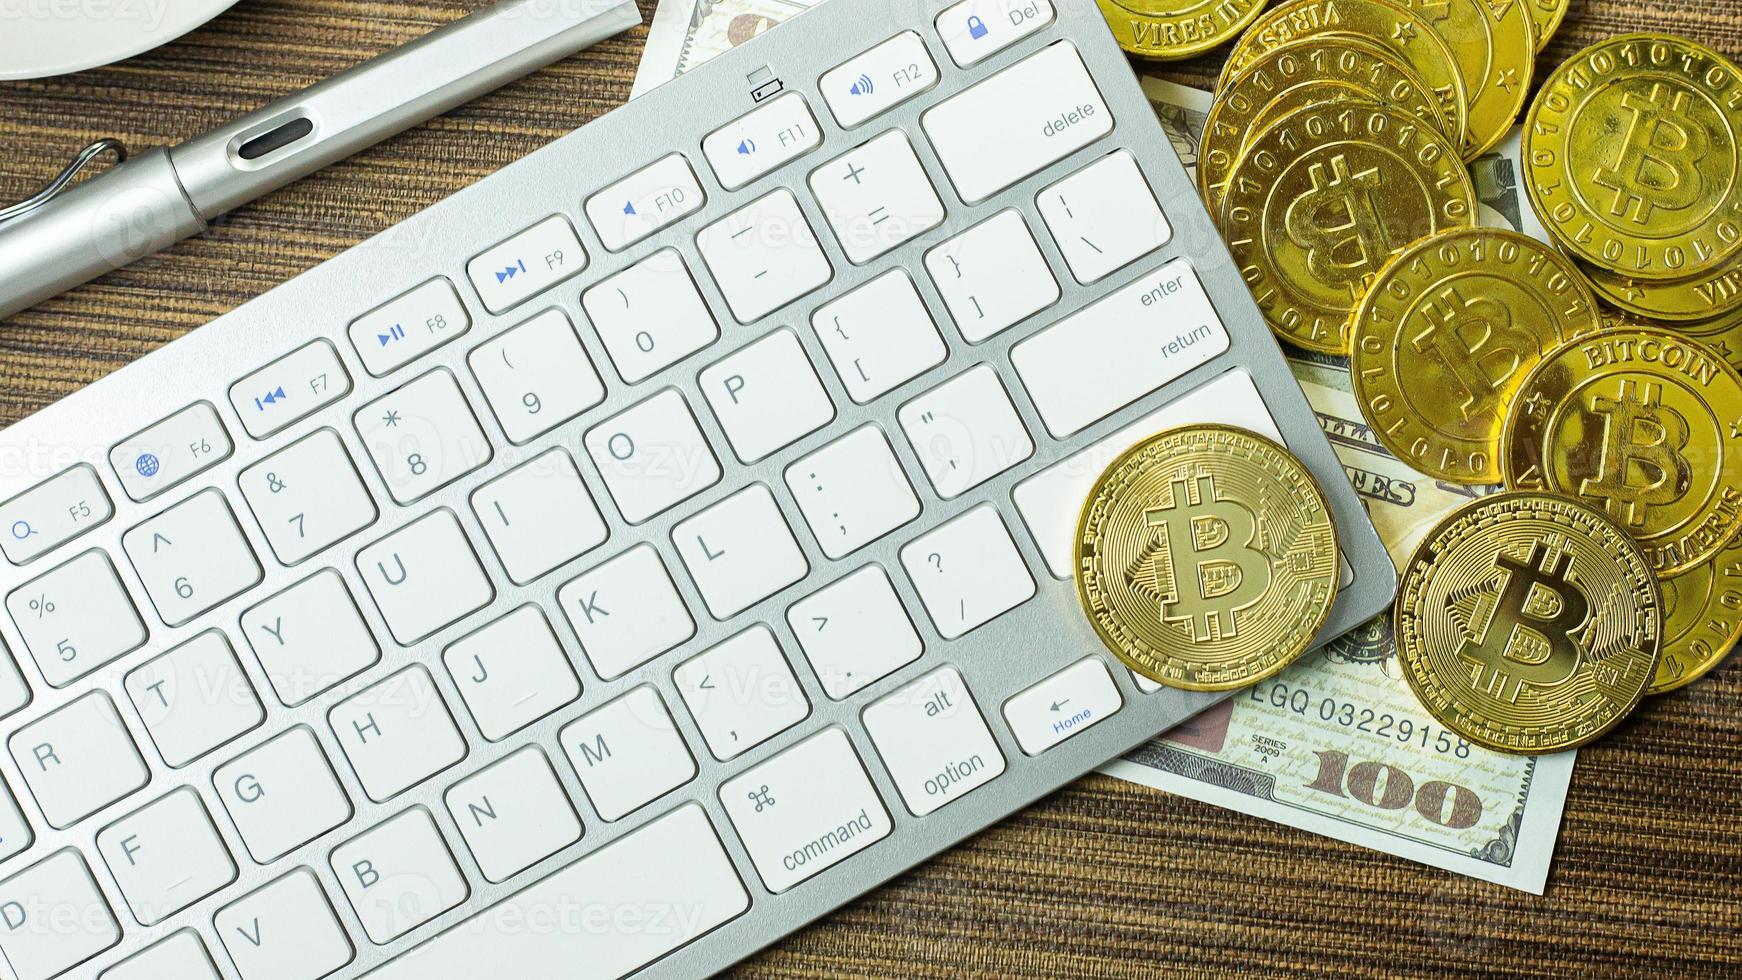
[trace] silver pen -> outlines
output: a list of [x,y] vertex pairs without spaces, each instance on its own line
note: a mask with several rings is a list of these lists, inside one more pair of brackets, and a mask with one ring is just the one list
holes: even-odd
[[641,22],[636,0],[505,0],[187,142],[143,152],[61,193],[52,193],[17,216],[0,222],[0,319],[201,232],[217,217],[335,162]]

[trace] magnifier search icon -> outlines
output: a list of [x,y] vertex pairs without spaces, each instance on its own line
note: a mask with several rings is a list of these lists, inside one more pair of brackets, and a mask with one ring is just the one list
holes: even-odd
[[17,540],[23,540],[32,535],[37,533],[27,521],[21,520],[14,522],[11,527],[11,534]]

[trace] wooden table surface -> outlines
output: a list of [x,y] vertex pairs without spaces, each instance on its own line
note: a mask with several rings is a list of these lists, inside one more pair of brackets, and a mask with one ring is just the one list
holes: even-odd
[[[1332,976],[1742,976],[1742,657],[1709,678],[1675,695],[1650,700],[1620,731],[1580,755],[1547,894],[1539,898],[1100,776],[1085,779],[740,966],[742,976],[982,977],[1309,975]],[[0,423],[21,418],[431,204],[625,101],[646,31],[640,28],[403,135],[225,218],[209,233],[0,324]],[[478,0],[247,0],[179,42],[113,67],[50,80],[0,83],[0,202],[25,197],[91,138],[112,134],[135,148],[174,143],[406,41],[479,5]],[[1682,34],[1742,56],[1742,3],[1737,0],[1573,0],[1573,12],[1543,58],[1542,71],[1597,38],[1646,28]],[[1161,72],[1182,82],[1207,85],[1221,62],[1215,54]]]

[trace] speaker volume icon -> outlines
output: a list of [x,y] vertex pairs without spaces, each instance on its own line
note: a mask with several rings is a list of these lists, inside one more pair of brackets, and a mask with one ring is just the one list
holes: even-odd
[[853,84],[849,90],[850,94],[857,96],[873,94],[874,86],[872,79],[867,75],[862,74]]

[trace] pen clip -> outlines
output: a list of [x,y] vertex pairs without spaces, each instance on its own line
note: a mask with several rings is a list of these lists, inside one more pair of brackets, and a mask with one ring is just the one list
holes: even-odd
[[62,171],[36,194],[15,204],[0,208],[0,224],[21,216],[46,204],[69,186],[77,176],[99,156],[112,151],[117,165],[127,159],[127,150],[122,142],[113,138],[102,138],[83,148]]

